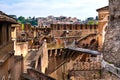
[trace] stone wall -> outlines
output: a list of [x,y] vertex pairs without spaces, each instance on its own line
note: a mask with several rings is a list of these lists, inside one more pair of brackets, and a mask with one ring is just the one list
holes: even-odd
[[14,43],[15,47],[14,50],[15,48],[15,55],[21,55],[22,54],[24,58],[27,54],[28,52],[28,42],[16,42]]
[[14,75],[13,76],[14,78],[12,79],[17,80],[21,80],[21,75],[23,72],[23,57],[21,56],[15,56],[14,59],[15,60],[14,63],[14,67],[13,71]]
[[84,25],[74,24],[76,25],[72,24],[51,24],[51,32],[52,36],[57,37],[66,37],[64,36],[68,37],[72,37],[75,36],[79,37],[84,36],[84,35],[98,32],[98,25]]
[[109,24],[106,31],[105,40],[103,47],[103,54],[104,52],[103,56],[105,60],[116,65],[116,66],[120,67],[120,8],[119,4],[120,6],[120,1],[118,0],[108,0],[111,2],[109,4],[110,18]]

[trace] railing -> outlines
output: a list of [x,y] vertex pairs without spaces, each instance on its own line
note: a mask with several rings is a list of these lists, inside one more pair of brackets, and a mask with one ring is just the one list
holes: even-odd
[[76,62],[73,66],[73,70],[79,70],[77,71],[88,70],[100,70],[101,68],[101,62]]

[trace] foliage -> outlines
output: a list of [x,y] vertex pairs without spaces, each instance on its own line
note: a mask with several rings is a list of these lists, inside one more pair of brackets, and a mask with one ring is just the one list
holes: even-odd
[[23,24],[28,23],[29,23],[34,26],[35,25],[39,24],[37,22],[37,18],[33,17],[31,17],[33,18],[29,17],[26,19],[25,17],[21,16],[20,15],[17,19],[18,22]]
[[87,24],[90,25],[94,25],[94,21],[93,20],[89,20]]
[[90,20],[86,23],[89,25],[98,25],[98,21],[92,20]]
[[96,16],[95,18],[91,17],[89,17],[85,20],[85,24],[92,25],[97,25],[98,23],[98,17]]

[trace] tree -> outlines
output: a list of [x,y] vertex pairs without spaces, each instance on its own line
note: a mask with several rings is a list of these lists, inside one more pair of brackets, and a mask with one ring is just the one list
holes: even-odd
[[34,25],[38,25],[37,20],[38,19],[34,17],[36,16],[32,17],[28,17],[26,20],[25,17],[21,16],[19,17],[18,18],[18,22],[23,23],[21,24],[29,23],[34,26]]
[[89,25],[94,25],[95,24],[93,20],[90,20],[86,23]]
[[23,23],[25,23],[25,17],[21,16],[19,17],[18,18],[18,22]]

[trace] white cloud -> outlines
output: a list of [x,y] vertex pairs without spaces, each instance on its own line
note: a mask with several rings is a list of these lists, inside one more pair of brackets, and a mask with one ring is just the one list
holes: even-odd
[[82,18],[83,19],[90,16],[95,16],[97,15],[96,10],[98,8],[108,5],[108,0],[88,0],[90,1],[86,0],[45,0],[47,1],[43,0],[19,0],[15,1],[17,0],[12,0],[12,3],[11,0],[1,0],[0,3],[0,10],[1,10],[9,14],[15,14],[19,16],[20,16],[20,15],[28,17],[29,16],[46,16],[51,15],[58,16],[62,15]]

